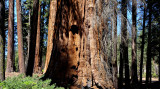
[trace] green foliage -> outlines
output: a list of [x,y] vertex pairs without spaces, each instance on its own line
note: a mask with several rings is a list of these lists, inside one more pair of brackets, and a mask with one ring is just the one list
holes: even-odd
[[18,49],[17,51],[18,47],[15,51],[15,64],[14,62],[15,66],[14,64],[16,73],[19,69],[19,68],[18,64],[19,66],[18,62],[19,58],[18,57]]
[[40,80],[38,76],[28,77],[24,77],[24,75],[18,75],[20,76],[9,78],[8,77],[5,81],[1,82],[0,83],[0,88],[5,89],[55,89],[53,88],[60,89],[65,89],[62,87],[55,87],[55,84],[51,85],[50,84],[51,80],[49,80],[49,79],[44,81]]
[[143,73],[142,76],[144,78],[146,78],[146,73]]
[[158,75],[154,72],[153,74],[152,72],[152,77],[154,78],[158,78]]

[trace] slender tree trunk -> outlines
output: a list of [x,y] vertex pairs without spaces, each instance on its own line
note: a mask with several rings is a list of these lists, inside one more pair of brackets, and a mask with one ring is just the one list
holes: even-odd
[[34,73],[41,73],[41,60],[40,55],[41,57],[40,53],[41,45],[40,46],[40,41],[41,37],[40,39],[41,31],[41,24],[40,26],[41,22],[41,13],[40,15],[41,11],[41,6],[39,3],[38,17],[37,30],[37,34],[36,43],[35,56],[34,69]]
[[36,41],[37,31],[37,26],[38,18],[38,14],[39,0],[34,0],[33,3],[33,12],[31,24],[31,33],[30,42],[29,55],[28,64],[26,72],[27,77],[28,76],[32,76],[34,66],[35,54]]
[[128,42],[127,29],[127,25],[126,27],[127,23],[127,0],[122,0],[122,16],[123,14],[122,19],[122,23],[121,21],[122,25],[122,29],[121,27],[122,31],[122,36],[121,41],[122,51],[121,49],[122,60],[126,61],[125,62],[124,66],[125,64],[125,85],[126,89],[128,89],[130,85],[129,76],[129,69],[128,54]]
[[[124,59],[122,59],[122,44],[120,44],[121,49],[120,50],[120,61],[119,74],[118,87],[120,89],[122,89],[123,85],[123,73],[124,67],[123,69],[124,63]],[[122,40],[122,37],[121,38]]]
[[40,56],[41,62],[40,60],[41,66],[41,68],[43,68],[43,64],[45,64],[45,60],[43,63],[43,56],[45,55],[43,55],[45,52],[44,53],[45,49],[44,50],[45,46],[44,43],[45,45],[44,41],[45,27],[45,19],[44,14],[45,16],[45,11],[46,3],[44,3],[42,4],[43,12],[41,12],[43,17],[41,19],[41,30],[40,35],[41,33],[40,38],[40,46],[41,44],[40,49]]
[[55,22],[56,18],[57,6],[57,0],[51,0],[50,3],[50,13],[49,17],[48,32],[48,37],[47,48],[46,59],[45,63],[44,72],[45,73],[48,67],[50,60],[53,47],[53,40],[55,31],[54,30]]
[[137,52],[137,48],[136,43],[137,45],[136,39],[137,41],[136,37],[137,39],[137,34],[136,23],[137,19],[136,21],[137,13],[137,0],[132,0],[132,69],[131,82],[135,84],[138,82],[137,71],[137,54],[136,56]]
[[145,39],[144,40],[145,36],[145,29],[146,15],[146,9],[144,5],[144,10],[143,23],[143,27],[142,40],[141,52],[141,56],[140,69],[140,84],[142,84],[142,75],[143,63],[143,59],[144,51],[144,47],[145,41],[144,43]]
[[123,66],[124,68],[125,56],[124,50],[125,42],[124,37],[124,33],[126,29],[122,29],[126,26],[124,26],[126,22],[125,23],[124,12],[125,7],[124,9],[125,6],[123,5],[126,5],[125,0],[122,1],[124,2],[120,5],[122,5],[121,10],[122,10],[121,23],[122,23],[121,26],[121,38],[120,51],[120,61],[119,74],[118,87],[120,89],[122,89],[123,85],[123,78],[124,80],[123,75],[124,77],[123,73],[124,69]]
[[115,6],[114,10],[115,8],[114,14],[114,18],[115,18],[113,22],[114,22],[113,25],[114,30],[113,28],[114,31],[114,35],[113,44],[113,81],[115,89],[118,89],[118,85],[117,72],[118,74],[117,67],[117,10],[116,12],[117,8],[117,5],[115,5]]
[[152,57],[151,52],[151,39],[152,41],[151,36],[151,23],[152,9],[152,5],[150,1],[148,5],[149,11],[149,20],[148,25],[149,23],[148,34],[148,40],[147,53],[147,60],[146,69],[147,67],[146,72],[146,85],[150,85],[148,86],[150,89],[151,77],[151,55]]
[[13,72],[13,65],[14,67],[13,62],[13,55],[14,51],[13,53],[14,49],[14,0],[9,0],[9,11],[8,26],[8,48],[7,61],[7,65],[6,72]]
[[160,81],[160,37],[159,39],[159,83]]
[[41,25],[41,33],[40,46],[41,44],[40,51],[40,56],[41,62],[40,60],[41,68],[42,69],[43,69],[45,64],[45,61],[43,56],[46,55],[46,51],[45,53],[46,49],[45,50],[46,46],[43,44],[45,44],[44,37],[46,28],[45,30],[45,24],[48,24],[48,17],[47,15],[47,19],[46,23],[45,20],[46,16],[45,18],[45,12],[46,2],[43,2],[42,5],[43,12],[42,10],[41,14],[42,12]]
[[4,5],[5,0],[0,0],[0,81],[4,81],[5,79],[5,28],[4,24],[5,20],[5,3]]
[[20,73],[25,73],[25,65],[24,58],[23,45],[23,40],[22,27],[22,23],[21,10],[21,1],[20,0],[16,0],[17,15],[17,26],[18,40],[18,47],[19,61],[19,67]]
[[[159,38],[159,83],[160,81],[160,36]],[[159,23],[160,25],[160,22]]]
[[31,8],[29,11],[29,19],[28,24],[29,22],[28,30],[27,43],[28,46],[27,49],[28,47],[27,52],[28,50],[25,62],[25,67],[27,71],[28,62],[29,58],[29,53],[30,45],[30,41],[31,29]]

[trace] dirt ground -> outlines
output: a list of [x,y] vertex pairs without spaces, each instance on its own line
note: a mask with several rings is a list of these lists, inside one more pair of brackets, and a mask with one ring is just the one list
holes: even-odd
[[[5,73],[5,78],[12,77],[14,77],[20,75],[20,73],[18,72],[13,72],[9,73]],[[41,74],[32,74],[34,75],[38,75],[39,77],[43,75]]]
[[[152,78],[152,82],[150,86],[151,86],[151,89],[160,89],[160,82],[158,82],[158,78]],[[14,77],[19,75],[21,73],[15,72],[11,72],[13,73],[5,73],[5,77],[7,78],[10,77]],[[146,84],[145,86],[145,80],[147,79],[143,78],[142,81],[143,79],[143,89],[145,89]],[[38,75],[39,77],[43,75],[41,74],[32,74],[34,75]]]

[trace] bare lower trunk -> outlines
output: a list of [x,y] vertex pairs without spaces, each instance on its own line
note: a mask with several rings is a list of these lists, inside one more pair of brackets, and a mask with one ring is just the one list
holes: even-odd
[[28,20],[29,25],[28,30],[27,43],[27,54],[25,62],[25,67],[27,71],[28,62],[29,56],[30,43],[30,39],[31,31],[31,8],[29,11],[29,22]]
[[[126,21],[127,17],[127,0],[122,0],[122,19],[121,17],[122,21],[121,23],[122,23],[121,27],[122,25],[121,32],[122,32],[121,35],[121,51],[120,49],[121,55],[121,59],[123,60],[119,60],[123,62],[124,60],[125,64],[124,62],[125,70],[125,85],[126,89],[128,89],[130,85],[129,76],[129,69],[128,54],[128,42],[127,29],[127,25],[126,27],[127,23],[127,19]],[[120,77],[123,77],[123,74],[121,74],[122,76]],[[123,68],[123,64],[121,67]],[[123,73],[123,72],[124,71],[120,72]]]
[[55,27],[54,29],[56,16],[57,8],[57,0],[51,0],[50,3],[50,13],[49,17],[48,32],[48,37],[47,48],[46,59],[45,63],[44,72],[45,73],[48,67],[50,60],[53,47],[53,41],[55,30],[54,32]]
[[117,10],[116,12],[117,8],[117,5],[115,5],[115,6],[114,10],[115,8],[114,14],[114,18],[115,18],[113,22],[113,29],[114,27],[113,31],[114,29],[114,33],[113,46],[113,81],[115,89],[118,89],[118,85],[117,72],[118,74],[117,65]]
[[5,18],[5,7],[4,3],[5,1],[4,0],[0,0],[0,81],[4,81],[5,79],[5,30],[4,26]]
[[31,24],[31,35],[30,39],[31,37],[30,42],[29,55],[28,64],[30,65],[27,66],[26,75],[28,76],[32,76],[34,66],[35,54],[36,41],[37,31],[37,26],[38,18],[38,14],[39,0],[34,0],[33,3],[33,12]]
[[8,26],[8,48],[7,61],[7,65],[6,72],[13,72],[13,65],[14,67],[13,62],[13,55],[14,51],[13,53],[14,49],[14,1],[13,0],[9,0],[9,11]]
[[40,54],[40,50],[41,52],[40,47],[41,47],[40,44],[40,38],[41,28],[40,23],[41,25],[40,21],[41,23],[41,13],[40,15],[41,11],[41,8],[39,3],[38,17],[37,30],[37,34],[36,43],[35,56],[34,69],[34,73],[41,73],[42,72],[41,65],[40,60],[41,62]]
[[140,69],[140,84],[142,84],[142,74],[143,64],[143,60],[144,50],[144,46],[145,42],[144,44],[145,32],[145,24],[146,20],[145,22],[146,16],[146,10],[145,12],[146,9],[144,7],[144,11],[143,22],[143,27],[142,40],[141,52],[141,56]]
[[132,71],[131,78],[131,82],[135,84],[138,82],[137,71],[137,54],[136,56],[137,52],[137,47],[136,49],[137,45],[136,47],[137,42],[136,44],[137,37],[136,39],[137,35],[136,23],[137,19],[136,21],[137,13],[137,1],[136,0],[132,0]]
[[159,83],[160,81],[160,37],[159,39]]
[[20,0],[16,0],[17,15],[17,26],[18,40],[18,47],[19,61],[19,67],[20,73],[25,73],[25,65],[24,58],[23,45],[23,38],[22,29],[22,25],[21,12],[21,1]]
[[146,85],[149,85],[146,87],[150,88],[151,78],[151,55],[152,57],[151,52],[151,23],[152,9],[152,5],[150,1],[148,5],[149,9],[149,20],[148,25],[149,23],[148,34],[148,40],[147,53],[147,60],[146,69],[147,67],[146,72]]

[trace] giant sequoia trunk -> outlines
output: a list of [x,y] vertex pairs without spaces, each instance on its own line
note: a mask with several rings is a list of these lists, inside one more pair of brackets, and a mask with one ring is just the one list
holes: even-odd
[[97,88],[113,88],[113,83],[111,80],[110,74],[107,69],[108,65],[107,64],[104,60],[104,56],[102,50],[101,52],[98,36],[98,32],[101,30],[96,27],[98,26],[96,20],[95,16],[96,14],[96,2],[98,2],[99,1],[91,0],[57,0],[57,7],[56,18],[54,27],[53,42],[53,46],[50,60],[47,71],[46,72],[44,78],[50,78],[52,79],[52,83],[56,83],[58,85],[63,86],[67,86],[68,84],[72,85],[69,87],[73,89],[78,88],[88,87]]
[[18,40],[18,47],[19,61],[19,69],[21,73],[25,73],[25,65],[24,58],[23,45],[23,39],[22,28],[22,24],[21,11],[21,0],[16,0],[17,15],[17,26]]
[[39,3],[38,17],[37,30],[37,34],[36,43],[35,56],[34,69],[34,73],[41,73],[42,69],[41,68],[41,57],[40,50],[41,52],[40,48],[41,50],[40,45],[41,47],[40,42],[40,37],[41,33],[40,35],[41,31],[41,28],[40,23],[41,25],[40,21],[41,23],[41,13],[40,15],[41,11],[41,7]]
[[8,48],[7,61],[7,65],[6,72],[13,72],[13,65],[14,67],[13,63],[13,59],[14,61],[13,57],[14,51],[13,53],[14,49],[14,1],[13,0],[9,0],[9,11],[8,26]]
[[4,28],[5,14],[5,9],[4,0],[0,0],[0,81],[4,81],[5,77],[5,32]]
[[50,13],[49,18],[48,33],[48,37],[47,48],[46,59],[45,63],[44,72],[45,73],[47,69],[49,64],[52,51],[53,45],[53,39],[54,35],[53,37],[54,33],[54,28],[56,16],[57,8],[57,0],[51,0],[50,3]]

